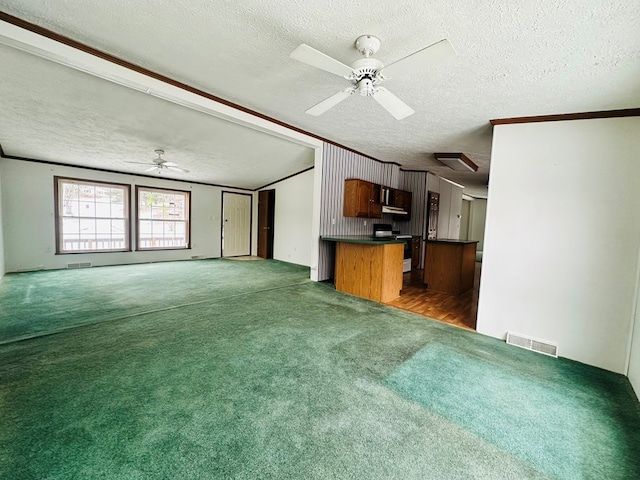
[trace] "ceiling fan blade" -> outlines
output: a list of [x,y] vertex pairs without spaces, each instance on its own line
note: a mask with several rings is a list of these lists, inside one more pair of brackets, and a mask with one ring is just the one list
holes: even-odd
[[127,161],[124,163],[137,164],[146,165],[150,165],[150,162],[139,162]]
[[373,95],[373,98],[398,120],[405,118],[415,113],[414,110],[393,94],[383,87],[379,87]]
[[188,173],[190,171],[176,166],[167,166],[166,168],[169,170],[176,171],[184,173]]
[[167,167],[173,166],[174,167],[178,166],[177,165],[177,164],[173,162],[163,161],[162,164]]
[[436,63],[445,59],[456,55],[455,49],[446,38],[440,41],[422,49],[383,68],[379,73],[386,79],[401,75],[412,73],[417,70],[428,65]]
[[305,44],[300,44],[290,55],[291,58],[315,67],[340,76],[350,76],[353,70],[352,68]]
[[154,171],[155,170],[160,168],[160,167],[156,165],[144,170],[146,172]]
[[333,95],[324,100],[304,112],[313,116],[318,116],[322,114],[328,110],[344,100],[354,93],[355,89],[354,87],[350,87]]

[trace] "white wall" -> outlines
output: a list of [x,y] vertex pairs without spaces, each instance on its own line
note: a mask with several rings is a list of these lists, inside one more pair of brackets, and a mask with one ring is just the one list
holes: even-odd
[[432,192],[436,192],[439,193],[440,191],[440,185],[441,177],[438,176],[430,173],[428,173],[427,178],[427,190]]
[[470,202],[469,223],[468,240],[478,240],[477,251],[483,251],[484,245],[485,222],[486,218],[487,201],[484,199],[476,199]]
[[439,178],[439,189],[431,188],[428,190],[440,193],[438,213],[438,225],[437,238],[448,239],[458,239],[460,232],[460,224],[462,209],[462,204],[463,188],[443,178]]
[[462,205],[460,231],[459,239],[464,240],[469,240],[469,232],[471,220],[470,216],[471,214],[471,205],[472,201],[470,200],[462,199]]
[[617,118],[501,125],[494,128],[491,174],[486,223],[483,270],[480,291],[477,328],[480,333],[502,338],[511,331],[558,343],[561,356],[620,373],[626,373],[631,320],[635,301],[636,273],[640,243],[640,167],[638,156],[640,149],[640,117]]
[[[48,269],[65,268],[68,263],[89,261],[94,265],[107,265],[189,259],[193,256],[203,256],[207,258],[219,257],[221,250],[221,189],[216,187],[129,175],[101,172],[87,169],[59,166],[18,160],[2,159],[0,165],[4,212],[3,221],[5,236],[4,246],[6,271],[11,272],[43,268]],[[55,255],[54,196],[54,175],[93,180],[110,181],[132,185],[133,197],[135,184],[191,191],[191,249],[181,250],[73,254],[69,255]],[[131,235],[135,239],[135,230]]]
[[2,187],[2,164],[7,161],[1,158],[0,159],[0,279],[4,276],[5,272],[5,258],[4,241],[3,216],[3,204],[6,202],[3,202]]
[[449,226],[447,238],[455,239],[459,239],[460,234],[462,207],[463,187],[452,183],[451,189],[451,193],[449,215]]
[[636,300],[635,319],[631,343],[631,348],[629,366],[627,374],[638,398],[640,398],[640,294],[638,294]]
[[268,189],[275,189],[274,248],[273,257],[274,259],[306,266],[310,266],[311,261],[314,178],[315,173],[313,169],[268,187]]

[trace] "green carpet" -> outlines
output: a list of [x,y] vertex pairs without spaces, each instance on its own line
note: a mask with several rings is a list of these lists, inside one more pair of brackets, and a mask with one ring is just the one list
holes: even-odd
[[[598,369],[588,369],[575,362],[551,360],[540,359],[533,370],[507,364],[488,352],[464,353],[455,348],[431,343],[398,368],[385,382],[396,392],[455,423],[540,469],[554,478],[610,478],[611,463],[640,479],[636,448],[625,448],[627,444],[640,446],[640,428],[625,428],[637,422],[637,406],[625,378]],[[627,405],[620,405],[620,398],[628,398]]]
[[155,263],[132,266],[118,266],[73,270],[41,271],[7,275],[0,285],[0,343],[58,331],[65,328],[93,322],[133,316],[143,313],[178,307],[190,303],[197,303],[219,298],[309,281],[309,268],[281,262],[234,262],[224,259]]
[[[279,262],[200,261],[6,276],[0,283],[1,321],[18,333],[38,331],[7,317],[6,311],[38,322],[40,331],[54,333],[53,324],[62,327],[58,333],[0,345],[0,479],[146,479],[150,478],[209,479],[336,479],[459,479],[640,478],[640,407],[624,377],[565,360],[555,360],[505,345],[498,341],[337,292],[331,286],[305,281],[309,270]],[[53,308],[82,318],[47,317],[41,313]],[[173,280],[166,298],[159,293],[156,279]],[[164,308],[156,308],[136,296],[157,299]],[[32,283],[39,294],[21,303]],[[96,298],[89,303],[80,296],[94,290]],[[102,311],[111,304],[113,318]],[[57,318],[45,328],[47,318]]]

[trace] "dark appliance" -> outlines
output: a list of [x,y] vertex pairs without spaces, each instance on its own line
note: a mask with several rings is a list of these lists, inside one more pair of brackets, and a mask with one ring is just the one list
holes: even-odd
[[428,218],[427,239],[437,239],[437,234],[438,217],[440,193],[428,191],[428,196]]
[[393,226],[390,224],[373,224],[373,234],[372,238],[375,240],[384,240],[389,239],[404,240],[403,267],[403,273],[411,271],[412,243],[412,236],[407,234],[402,234],[398,231],[393,231]]

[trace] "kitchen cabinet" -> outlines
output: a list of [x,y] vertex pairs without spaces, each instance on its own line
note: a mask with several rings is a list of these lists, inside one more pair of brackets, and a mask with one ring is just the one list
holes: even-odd
[[427,289],[455,295],[459,295],[473,288],[474,281],[476,249],[477,241],[468,241],[448,239],[440,239],[438,240],[427,240],[425,249],[424,280]]
[[419,267],[420,255],[421,248],[422,242],[422,237],[418,236],[413,236],[412,238],[411,261],[411,265],[412,269]]
[[359,179],[345,179],[343,215],[347,217],[381,218],[383,213],[383,206],[400,208],[408,213],[404,214],[394,214],[391,212],[384,212],[393,214],[394,221],[406,221],[411,219],[411,212],[412,192],[392,188]]
[[348,236],[346,237],[323,237],[324,241],[336,242],[336,251],[334,276],[336,290],[383,303],[388,302],[398,297],[402,288],[403,272],[404,240],[374,241],[368,236]]
[[394,215],[394,219],[402,221],[407,221],[411,219],[411,213],[412,193],[407,191],[399,190],[393,190],[393,206],[396,207],[401,208],[408,213],[405,215]]
[[345,184],[344,197],[343,216],[349,217],[382,218],[382,206],[380,202],[380,186],[360,179],[346,179]]

